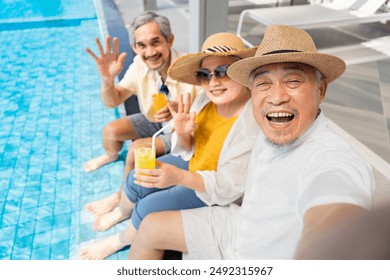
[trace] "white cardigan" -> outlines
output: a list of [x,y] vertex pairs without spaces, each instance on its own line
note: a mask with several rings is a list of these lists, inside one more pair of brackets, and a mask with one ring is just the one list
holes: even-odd
[[[248,162],[256,137],[259,133],[260,129],[254,118],[252,110],[252,103],[250,99],[246,104],[243,110],[230,130],[223,144],[216,171],[197,171],[203,178],[205,186],[206,192],[196,192],[197,196],[208,205],[225,205],[233,202],[240,203],[245,188],[246,182]],[[184,151],[178,144],[176,132],[172,133],[172,144],[171,153],[177,156],[181,156],[184,160],[188,160],[192,157],[193,151]],[[190,110],[198,112],[210,101],[205,94],[201,94],[195,100]]]

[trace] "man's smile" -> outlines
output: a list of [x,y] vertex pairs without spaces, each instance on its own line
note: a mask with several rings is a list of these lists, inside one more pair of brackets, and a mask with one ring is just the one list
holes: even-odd
[[272,112],[266,114],[266,118],[273,124],[286,124],[290,122],[294,119],[295,115],[293,113],[289,112]]
[[162,56],[162,54],[157,54],[159,55],[149,56],[151,57],[146,57],[146,60],[153,62],[158,61]]

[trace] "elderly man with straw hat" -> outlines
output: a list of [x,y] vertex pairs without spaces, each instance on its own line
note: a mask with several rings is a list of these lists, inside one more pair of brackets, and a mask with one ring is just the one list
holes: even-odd
[[251,90],[254,117],[261,130],[257,137],[249,163],[245,193],[241,206],[235,205],[211,207],[173,212],[156,213],[145,218],[135,238],[129,255],[130,259],[159,259],[164,249],[179,250],[189,259],[281,259],[304,258],[306,250],[317,241],[320,235],[369,209],[375,184],[371,167],[350,145],[330,128],[328,120],[321,111],[320,105],[325,96],[328,84],[341,76],[345,69],[345,63],[339,58],[318,52],[309,34],[302,30],[293,27],[277,25],[268,27],[254,57],[243,59],[232,64],[228,70],[228,75],[240,84],[248,86]]

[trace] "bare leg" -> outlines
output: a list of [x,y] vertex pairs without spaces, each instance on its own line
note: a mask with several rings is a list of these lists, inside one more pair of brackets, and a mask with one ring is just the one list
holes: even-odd
[[113,162],[117,160],[119,156],[118,153],[115,153],[111,154],[107,153],[100,156],[94,158],[90,160],[84,164],[84,171],[90,173],[88,172],[92,172],[101,167],[109,163]]
[[137,135],[130,121],[126,118],[122,118],[109,123],[103,128],[102,137],[103,143],[103,147],[106,153],[98,157],[94,158],[90,160],[84,164],[84,168],[85,172],[91,172],[105,165],[118,159],[118,154],[121,150],[123,146],[124,141],[131,139],[136,139]]
[[[108,155],[110,153],[116,155],[110,159],[116,160],[118,158],[118,154],[122,148],[124,141],[131,139],[135,139],[137,136],[131,123],[127,118],[122,118],[114,121],[105,126],[103,130],[103,146],[107,153],[101,157]],[[85,205],[85,210],[92,213],[96,215],[101,215],[109,212],[119,205],[121,197],[122,188],[117,192],[112,194],[102,199],[94,201]],[[86,163],[84,166],[85,171],[88,172],[95,170],[105,164],[111,161],[101,161],[97,158],[95,158]]]
[[119,206],[113,209],[112,211],[105,214],[96,216],[96,218],[93,225],[93,229],[97,231],[105,231],[109,229],[113,226],[122,221],[129,218],[131,215],[134,205],[127,197],[124,193],[123,189],[122,188],[121,200]]
[[158,212],[150,214],[143,220],[133,240],[131,249],[129,253],[129,259],[134,259],[138,260],[143,259],[153,259],[155,260],[162,259],[165,250],[173,250],[186,253],[187,249],[185,241],[182,216],[180,211],[166,211],[164,212]]
[[101,215],[109,212],[119,205],[121,197],[121,195],[122,187],[121,190],[118,192],[110,194],[110,195],[99,200],[94,201],[85,205],[85,210],[92,213],[96,215]]
[[118,233],[112,235],[102,240],[92,244],[88,245],[79,251],[80,259],[87,260],[102,260],[106,258],[120,250],[126,246],[131,244],[132,241],[136,232],[136,230],[131,222],[127,229]]

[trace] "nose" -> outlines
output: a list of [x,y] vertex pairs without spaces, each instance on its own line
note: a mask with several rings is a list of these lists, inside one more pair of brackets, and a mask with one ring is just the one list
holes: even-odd
[[156,49],[152,46],[148,46],[146,50],[146,56],[150,57],[155,55],[156,53]]
[[273,104],[274,105],[279,105],[288,102],[290,99],[290,97],[288,93],[284,87],[282,86],[276,86],[272,91],[269,97],[269,102]]
[[217,76],[213,73],[211,76],[211,78],[209,82],[209,86],[219,85],[220,83],[220,79],[216,77]]

